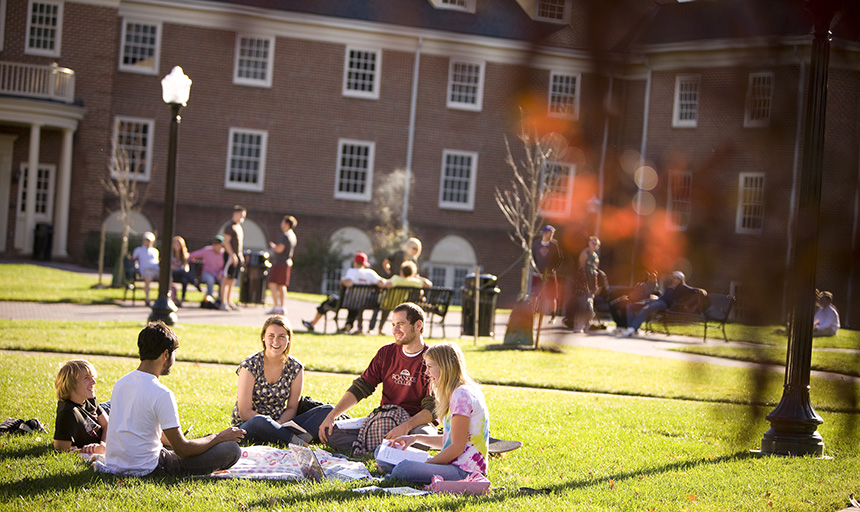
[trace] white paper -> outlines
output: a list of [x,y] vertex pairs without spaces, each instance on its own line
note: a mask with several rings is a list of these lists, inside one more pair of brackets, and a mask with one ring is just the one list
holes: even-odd
[[394,465],[404,460],[408,460],[420,462],[426,462],[430,457],[427,452],[409,447],[405,449],[397,448],[384,441],[380,446],[377,456],[377,460]]
[[357,418],[353,418],[344,420],[335,421],[334,425],[341,429],[360,429],[366,417],[361,417]]
[[396,487],[384,488],[376,486],[368,486],[365,487],[353,489],[353,492],[365,493],[367,492],[382,491],[391,494],[411,496],[414,496],[430,494],[430,492],[409,487]]

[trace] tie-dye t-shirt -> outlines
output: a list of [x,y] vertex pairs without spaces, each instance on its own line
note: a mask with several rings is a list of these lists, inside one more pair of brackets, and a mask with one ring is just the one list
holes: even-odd
[[448,447],[451,443],[450,433],[452,415],[464,416],[469,418],[469,431],[464,452],[450,463],[465,471],[472,473],[476,472],[486,475],[487,471],[487,458],[489,438],[489,413],[482,392],[475,387],[463,385],[455,389],[449,401],[449,412],[443,420],[443,449]]

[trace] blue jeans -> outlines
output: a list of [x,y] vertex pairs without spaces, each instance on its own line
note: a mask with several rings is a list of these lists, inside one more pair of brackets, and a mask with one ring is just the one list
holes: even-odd
[[201,279],[206,285],[207,289],[206,293],[210,296],[214,297],[214,286],[216,282],[220,282],[220,276],[216,277],[213,273],[205,272],[201,274]]
[[[263,415],[256,415],[239,426],[246,431],[245,440],[252,443],[276,443],[286,445],[294,441],[292,432],[270,417]],[[312,437],[312,442],[318,442],[318,432],[321,424],[333,407],[332,405],[320,405],[293,418],[294,422],[307,431]]]
[[387,478],[410,481],[416,483],[429,484],[434,475],[438,475],[447,481],[461,480],[467,477],[469,473],[452,464],[434,464],[423,462],[405,460],[398,463]]
[[658,299],[650,302],[636,314],[634,318],[630,320],[631,313],[633,304],[628,304],[628,326],[634,330],[638,330],[641,325],[652,315],[669,308],[667,304],[661,300]]
[[241,458],[241,450],[237,442],[226,441],[218,444],[201,454],[185,458],[181,458],[172,451],[166,448],[162,448],[157,467],[146,476],[172,476],[207,475],[213,472],[230,468]]

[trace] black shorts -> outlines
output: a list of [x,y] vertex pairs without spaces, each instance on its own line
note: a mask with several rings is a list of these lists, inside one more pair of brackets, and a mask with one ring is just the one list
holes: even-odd
[[229,279],[238,279],[242,270],[242,265],[233,265],[231,264],[228,268],[225,277]]

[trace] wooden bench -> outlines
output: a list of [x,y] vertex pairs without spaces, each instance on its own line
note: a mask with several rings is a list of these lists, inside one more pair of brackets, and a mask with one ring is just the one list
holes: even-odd
[[[670,309],[664,310],[655,316],[654,321],[661,323],[666,334],[669,335],[668,324],[682,324],[686,325],[697,324],[703,324],[703,341],[707,340],[708,328],[721,329],[724,341],[728,342],[725,330],[725,325],[730,315],[736,301],[736,297],[722,294],[708,294],[706,302],[698,312],[682,311]],[[651,330],[651,321],[647,328]]]
[[[437,316],[443,327],[443,336],[445,335],[444,322],[453,294],[453,289],[441,287],[424,288],[396,287],[383,289],[373,285],[359,284],[348,287],[341,287],[336,300],[332,305],[330,310],[334,313],[333,318],[336,330],[340,310],[373,310],[375,315],[382,313],[382,323],[389,312],[402,302],[414,302],[422,308],[427,316],[426,321],[430,327],[430,333],[427,337],[432,336],[433,315]],[[324,320],[324,334],[327,330],[328,317],[327,311]]]
[[123,258],[123,281],[122,281],[124,290],[123,301],[127,300],[127,294],[130,290],[132,293],[132,305],[135,305],[137,284],[138,282],[143,283],[143,280],[138,271],[134,262],[129,255]]

